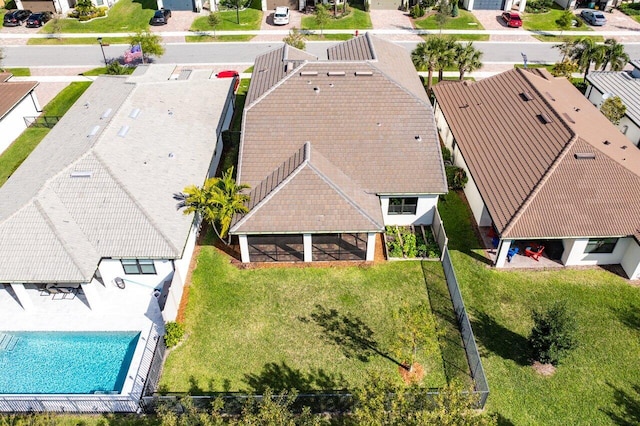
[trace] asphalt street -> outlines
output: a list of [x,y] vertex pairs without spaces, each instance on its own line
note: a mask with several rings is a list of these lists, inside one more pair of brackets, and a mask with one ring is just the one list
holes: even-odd
[[[279,46],[279,42],[246,42],[242,43],[187,43],[165,44],[166,52],[162,57],[156,59],[156,63],[199,64],[252,64],[257,56]],[[6,67],[44,67],[85,66],[89,68],[99,66],[104,62],[99,44],[91,45],[43,46],[2,46],[5,58],[2,63]],[[560,59],[559,50],[553,48],[554,44],[537,42],[530,43],[474,42],[475,47],[483,51],[483,63],[522,63],[522,53],[526,54],[529,63],[553,63]],[[337,42],[307,42],[307,51],[318,56],[325,57],[327,47]],[[103,48],[108,59],[121,57],[127,45],[110,45]],[[640,43],[625,44],[625,49],[631,58],[640,58]],[[409,50],[415,48],[417,42],[397,42]]]

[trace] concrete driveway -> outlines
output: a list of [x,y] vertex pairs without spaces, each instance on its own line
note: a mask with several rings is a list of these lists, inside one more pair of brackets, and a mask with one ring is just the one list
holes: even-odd
[[[594,32],[617,31],[638,31],[638,36],[613,36],[618,42],[636,42],[640,41],[640,24],[631,17],[626,15],[617,9],[613,9],[611,13],[606,12],[604,14],[607,20],[606,24],[602,26],[591,26],[585,22],[585,27],[592,29]],[[574,12],[578,17],[583,9],[577,9]],[[606,36],[607,38],[611,38],[611,36]]]
[[[508,32],[505,34],[496,34],[490,35],[490,41],[505,42],[509,41],[514,42],[536,42],[537,40],[533,36],[526,34],[518,34],[520,31],[516,28],[509,28],[501,17],[503,10],[475,10],[471,12],[486,30],[504,30]],[[509,34],[508,31],[513,31],[515,34]]]
[[283,39],[290,29],[295,28],[301,29],[301,24],[302,18],[305,14],[296,10],[290,10],[290,20],[288,25],[275,25],[273,22],[275,10],[268,10],[263,12],[263,16],[261,24],[260,30],[271,31],[277,32],[273,34],[262,34],[253,38],[252,41],[266,42],[277,41],[281,41]]

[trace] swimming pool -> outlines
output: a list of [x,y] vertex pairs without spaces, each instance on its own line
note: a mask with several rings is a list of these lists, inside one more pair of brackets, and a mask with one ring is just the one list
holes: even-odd
[[0,332],[0,394],[89,394],[99,392],[121,392],[140,334],[139,332]]

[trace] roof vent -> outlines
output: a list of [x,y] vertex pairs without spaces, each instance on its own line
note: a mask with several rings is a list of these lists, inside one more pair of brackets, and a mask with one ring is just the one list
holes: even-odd
[[611,143],[610,141],[606,140],[602,142],[604,143],[602,144],[606,145],[610,145]]
[[318,87],[314,87],[314,89],[313,89],[316,94],[318,94],[320,92],[320,88]]
[[556,100],[551,93],[547,91],[547,92],[544,93],[553,101],[555,101]]
[[329,76],[345,76],[346,74],[346,72],[344,71],[330,71],[326,74]]
[[623,145],[621,148],[621,149],[626,150],[627,149],[627,145]]
[[119,131],[117,135],[120,137],[125,137],[128,132],[129,128],[129,126],[125,125],[123,125]]
[[136,108],[132,110],[129,115],[130,118],[135,119],[137,118],[141,111],[139,108]]
[[286,63],[285,68],[285,72],[287,72],[287,73],[293,70],[294,68],[294,63],[289,61],[289,62]]
[[168,155],[169,158],[174,158],[175,156],[173,152],[170,152]]
[[520,95],[524,101],[529,101],[533,100],[533,98],[531,94],[527,91],[523,91],[525,92],[520,93]]
[[575,153],[574,155],[575,159],[581,160],[584,159],[595,159],[595,153]]
[[552,123],[552,119],[545,113],[540,113],[538,116],[539,119],[545,124],[547,124]]
[[105,119],[109,117],[112,111],[112,108],[108,108],[102,115],[100,118],[101,119]]
[[373,71],[356,71],[355,74],[355,76],[373,76]]
[[100,127],[101,126],[97,125],[92,128],[87,136],[88,137],[92,137],[96,135],[100,128]]
[[576,123],[574,119],[572,119],[572,117],[566,113],[563,113],[563,116],[570,122],[574,124]]
[[92,177],[92,171],[73,171],[70,173],[70,177],[73,178],[88,178]]
[[301,71],[300,74],[300,76],[317,76],[318,74],[318,72],[316,71]]
[[414,135],[414,139],[419,142],[423,140],[422,139],[420,135],[416,135],[415,137]]

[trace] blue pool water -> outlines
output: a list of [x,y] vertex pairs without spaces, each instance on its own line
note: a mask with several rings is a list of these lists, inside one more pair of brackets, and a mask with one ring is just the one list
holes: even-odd
[[0,332],[17,337],[7,349],[0,349],[0,394],[25,394],[29,393],[46,394],[87,394],[97,392],[121,391],[140,335],[140,332]]

